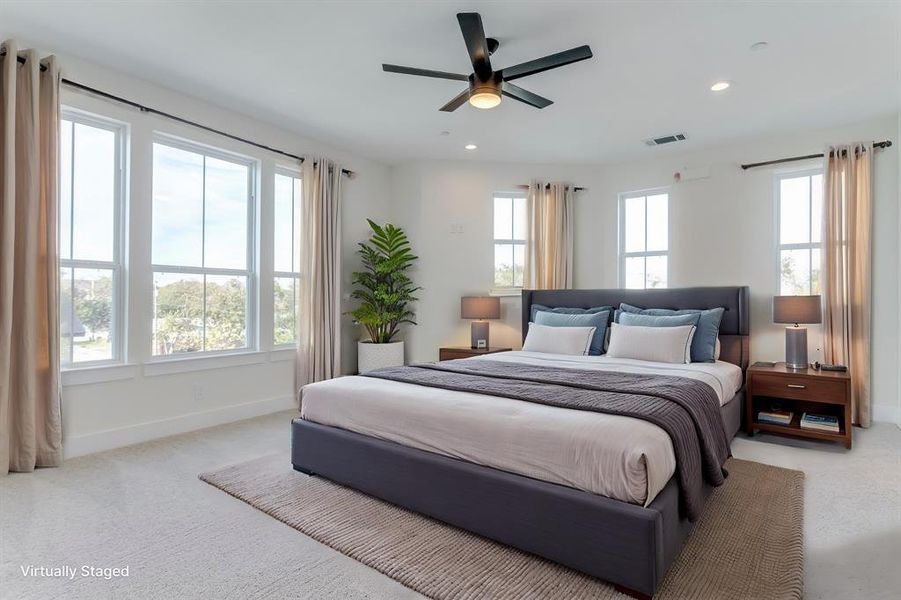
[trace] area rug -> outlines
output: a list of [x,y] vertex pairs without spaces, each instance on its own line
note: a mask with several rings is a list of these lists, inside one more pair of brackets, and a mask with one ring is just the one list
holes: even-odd
[[[382,573],[421,594],[436,599],[627,598],[609,584],[531,554],[525,553],[314,476],[310,477],[293,470],[288,456],[279,454],[201,474],[200,478],[322,543]],[[726,484],[712,491],[702,516],[656,594],[654,599],[800,599],[803,585],[803,472],[731,458],[727,465],[730,475]]]

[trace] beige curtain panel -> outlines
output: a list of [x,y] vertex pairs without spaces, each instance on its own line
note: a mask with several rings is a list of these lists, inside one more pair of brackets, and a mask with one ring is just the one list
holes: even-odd
[[62,461],[59,372],[57,216],[58,212],[59,72],[53,57],[43,61],[46,69],[41,71],[41,62],[34,51],[19,51],[14,42],[6,42],[0,61],[0,209],[0,468],[4,474],[12,471],[29,472],[38,467],[58,466]]
[[870,374],[872,236],[872,144],[829,147],[825,153],[822,272],[821,281],[824,317],[824,357],[826,362],[847,365],[851,376],[852,417],[854,423],[867,427],[871,424]]
[[543,182],[533,181],[529,184],[528,199],[528,235],[524,273],[524,287],[528,289],[564,289],[571,288],[573,283],[573,245],[574,241],[573,186],[565,183],[552,183],[546,186]]
[[298,391],[305,384],[339,376],[341,369],[341,289],[340,282],[341,260],[341,166],[324,159],[308,159],[304,163],[302,207],[300,213],[300,281],[297,306],[298,344],[296,379]]

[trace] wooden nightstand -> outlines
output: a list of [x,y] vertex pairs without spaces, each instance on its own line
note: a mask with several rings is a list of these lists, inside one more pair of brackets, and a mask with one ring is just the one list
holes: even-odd
[[[849,450],[852,445],[850,386],[850,376],[848,372],[823,371],[811,368],[801,371],[792,371],[781,362],[772,367],[751,365],[747,371],[747,388],[745,430],[751,436],[755,430],[797,437],[842,442]],[[800,420],[803,412],[837,416],[839,424],[839,433],[800,428]],[[764,423],[757,420],[759,411],[777,408],[794,412],[791,423],[787,425]]]
[[493,347],[485,349],[474,349],[470,347],[443,347],[439,349],[439,361],[459,359],[479,356],[501,352],[511,351],[513,348]]

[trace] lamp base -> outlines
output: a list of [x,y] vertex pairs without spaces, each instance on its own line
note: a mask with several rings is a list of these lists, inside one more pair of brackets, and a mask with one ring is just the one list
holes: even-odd
[[486,321],[473,321],[471,325],[471,349],[487,349],[489,346],[489,323]]
[[787,368],[794,370],[805,370],[809,368],[808,359],[807,336],[807,328],[795,326],[786,328],[785,347],[785,360]]

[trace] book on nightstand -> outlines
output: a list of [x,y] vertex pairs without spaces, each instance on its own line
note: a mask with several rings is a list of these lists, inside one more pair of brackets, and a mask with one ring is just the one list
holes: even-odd
[[768,411],[759,411],[757,419],[759,422],[783,425],[789,425],[791,422],[794,415],[794,412],[773,409]]
[[833,432],[839,432],[840,428],[837,416],[803,413],[800,423],[801,428]]

